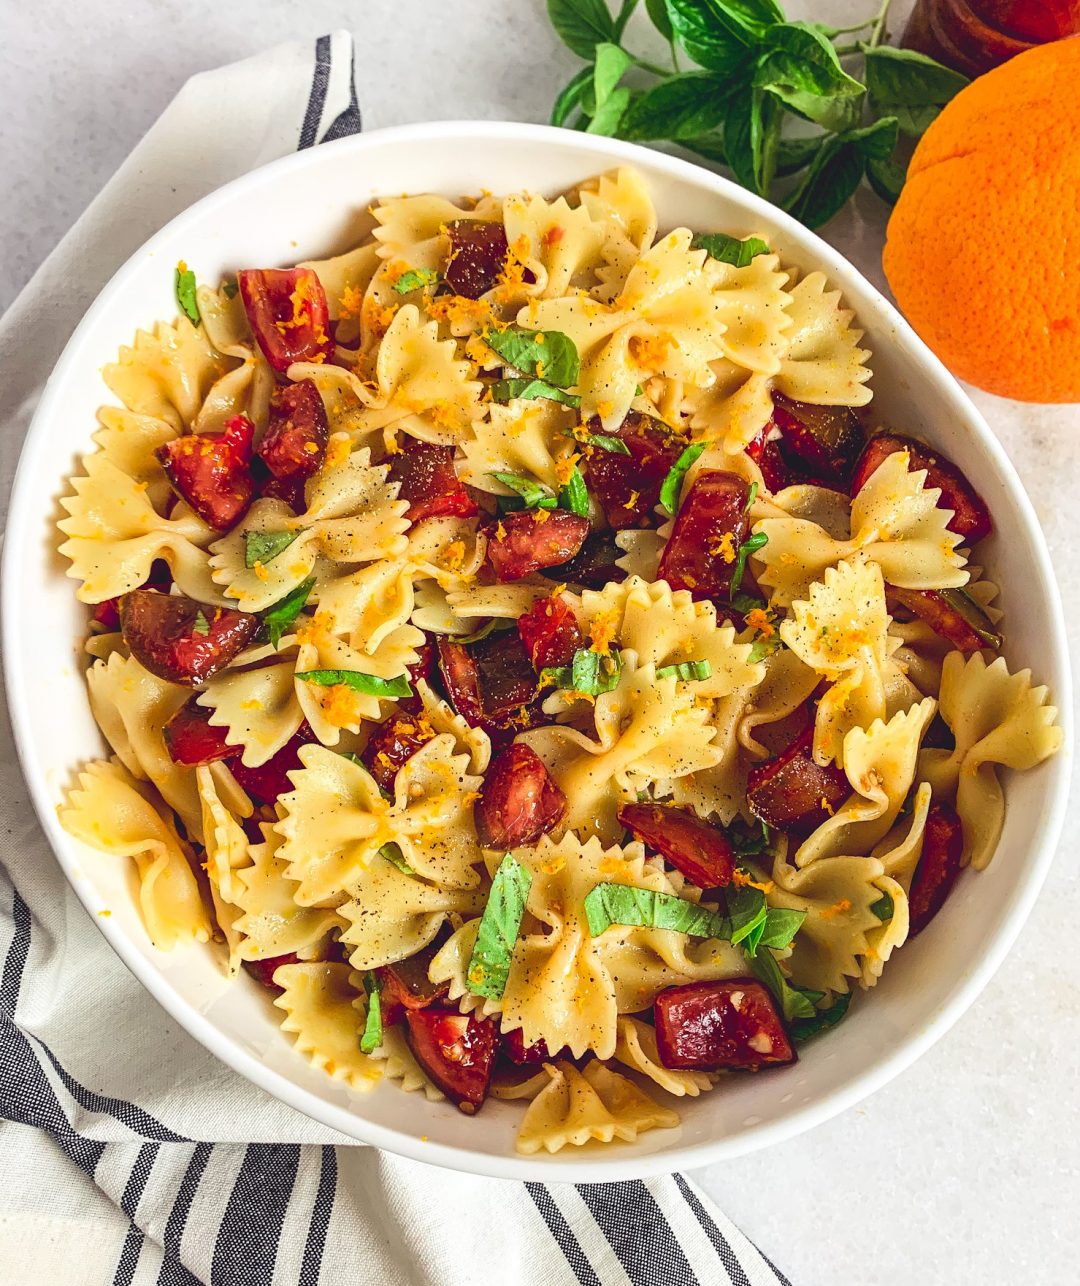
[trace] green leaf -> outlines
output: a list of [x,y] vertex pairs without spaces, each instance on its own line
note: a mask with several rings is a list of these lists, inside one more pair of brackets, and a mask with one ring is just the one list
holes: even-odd
[[209,622],[201,609],[197,611],[195,619],[192,626],[192,632],[198,635],[208,636],[210,632],[210,627]]
[[846,993],[838,996],[831,1006],[823,1010],[815,1009],[812,1016],[798,1018],[790,1024],[790,1033],[794,1043],[801,1044],[835,1026],[842,1020],[848,1011],[851,1000],[851,993]]
[[775,25],[767,32],[754,74],[753,85],[774,95],[799,114],[828,128],[855,123],[856,117],[848,118],[849,108],[843,99],[860,103],[866,88],[844,70],[834,47],[822,33],[806,23],[793,22]]
[[645,9],[653,24],[664,39],[670,43],[673,39],[674,32],[666,5],[665,0],[645,0]]
[[563,509],[582,517],[589,517],[589,493],[584,479],[576,464],[570,474],[567,482],[560,490],[558,497],[558,506]]
[[751,44],[757,43],[774,24],[784,22],[784,13],[774,0],[698,0],[706,18],[718,27],[725,29],[744,43]]
[[729,164],[738,182],[745,187],[761,195],[768,195],[775,169],[781,119],[780,105],[775,98],[760,89],[734,95],[730,101],[724,122],[724,142]]
[[540,671],[540,684],[587,695],[596,696],[612,691],[618,684],[621,674],[621,657],[617,654],[605,655],[583,647],[575,652],[571,665],[560,667],[547,667]]
[[587,133],[606,137],[610,137],[620,132],[620,127],[624,114],[631,103],[632,98],[631,91],[627,88],[617,88],[603,103],[598,105],[594,114],[586,129]]
[[673,75],[659,82],[637,99],[623,121],[622,136],[633,141],[664,139],[678,140],[704,135],[718,127],[723,122],[727,101],[734,87],[714,75],[693,72]]
[[244,532],[245,556],[245,567],[252,570],[257,564],[266,564],[274,559],[294,542],[301,534],[300,529],[288,531],[272,531],[268,532],[248,531]]
[[770,852],[769,828],[763,821],[752,826],[737,817],[730,826],[726,828],[726,833],[737,856],[741,858],[757,856]]
[[891,920],[894,914],[894,901],[890,894],[884,893],[881,898],[874,902],[869,908],[877,917],[880,921],[885,922]]
[[181,261],[176,267],[174,279],[174,293],[179,306],[194,326],[198,326],[200,322],[200,313],[198,305],[196,292],[197,286],[195,273],[191,270]]
[[634,63],[632,56],[626,53],[618,44],[604,43],[596,46],[593,79],[594,92],[597,108],[601,107],[614,91],[625,73]]
[[614,29],[616,40],[621,39],[622,35],[629,20],[637,6],[638,0],[622,0],[622,4],[614,22]]
[[[404,857],[400,847],[396,842],[388,842],[379,849],[378,856],[389,862],[405,875],[411,876],[415,875],[415,871],[409,865]],[[354,755],[354,762],[361,762]]]
[[806,916],[807,912],[781,908],[769,907],[760,940],[758,945],[779,950],[787,948],[796,935]]
[[733,32],[712,13],[709,5],[697,0],[666,0],[667,14],[675,38],[691,58],[702,67],[728,77],[745,72],[747,56],[744,39]]
[[557,33],[566,45],[580,57],[591,60],[597,43],[614,42],[616,38],[615,27],[609,10],[603,0],[548,0],[547,5],[549,18]]
[[493,472],[488,475],[504,485],[510,487],[523,501],[526,508],[554,509],[558,502],[556,497],[545,485],[523,476],[505,472]]
[[407,673],[391,679],[387,679],[357,671],[338,669],[324,669],[296,673],[294,678],[321,686],[345,686],[362,694],[387,699],[413,696],[413,691]]
[[756,499],[759,491],[759,485],[757,481],[752,481],[748,489],[747,499],[744,508],[744,513],[748,515]]
[[364,1028],[360,1041],[360,1051],[365,1054],[370,1054],[383,1043],[383,1029],[381,1011],[381,983],[376,973],[369,970],[365,975],[364,984],[367,995],[367,1009]]
[[533,876],[508,852],[502,860],[494,877],[478,929],[474,947],[466,973],[466,986],[471,993],[497,1000],[504,994],[512,957]]
[[491,384],[490,389],[493,401],[505,403],[515,399],[533,400],[542,398],[559,402],[575,409],[580,406],[581,396],[571,394],[543,380],[527,377],[499,380]]
[[824,997],[824,993],[794,986],[784,976],[771,950],[765,950],[747,959],[751,970],[769,989],[781,1007],[784,1019],[789,1023],[796,1019],[810,1019],[816,1017],[815,1003]]
[[752,237],[743,240],[721,233],[711,234],[696,234],[691,241],[692,248],[705,249],[710,257],[724,263],[740,268],[748,266],[757,255],[771,253],[771,248],[762,238]]
[[294,623],[305,604],[316,582],[317,577],[311,576],[284,597],[263,612],[262,619],[270,642],[276,650],[287,629]]
[[447,635],[449,641],[463,645],[471,645],[483,640],[493,634],[511,628],[516,628],[516,622],[498,618],[492,618],[485,625],[475,632],[465,635]]
[[531,330],[513,326],[500,330],[488,330],[480,337],[506,364],[527,375],[562,389],[576,384],[580,374],[580,359],[575,342],[562,332]]
[[881,114],[897,116],[901,132],[914,136],[920,135],[939,113],[942,106],[969,83],[966,77],[915,51],[883,45],[873,46],[863,45],[866,83],[872,105]]
[[679,499],[685,475],[704,451],[706,443],[696,443],[685,448],[667,474],[662,485],[660,493],[660,504],[668,514],[674,516],[678,507]]
[[423,269],[410,269],[403,273],[394,284],[394,290],[398,293],[404,295],[421,288],[437,284],[441,279],[441,274],[435,269],[421,268]]
[[691,138],[683,138],[679,140],[680,146],[718,164],[727,165],[728,161],[723,133],[718,131],[713,133]]
[[748,654],[748,662],[755,665],[782,648],[783,644],[779,634],[775,634],[771,637],[754,641]]
[[592,86],[593,72],[592,66],[586,66],[577,73],[556,97],[551,114],[550,123],[555,126],[564,126],[570,115],[581,104],[584,92]]
[[783,177],[796,173],[809,165],[827,137],[819,134],[799,137],[781,138],[778,145],[776,171],[777,175]]
[[906,181],[906,168],[893,159],[880,160],[872,157],[866,164],[866,176],[871,187],[878,196],[889,205],[895,204]]
[[729,593],[736,594],[745,574],[747,561],[750,555],[757,552],[768,543],[768,535],[762,532],[752,535],[739,546],[736,557],[731,579]]
[[679,681],[702,681],[708,679],[711,675],[711,663],[707,660],[697,660],[661,667],[655,671],[655,677],[659,679],[672,677]]
[[615,454],[630,456],[629,449],[623,440],[614,436],[587,432],[580,428],[566,430],[567,435],[572,437],[577,441],[589,446]]
[[701,905],[687,902],[673,895],[615,883],[601,883],[594,886],[582,900],[591,937],[598,936],[614,924],[666,929],[702,938],[729,939],[732,926],[726,917]]
[[765,925],[768,909],[764,894],[758,889],[747,886],[727,891],[727,909],[731,924],[731,943],[736,944],[743,942],[748,955],[753,956]]

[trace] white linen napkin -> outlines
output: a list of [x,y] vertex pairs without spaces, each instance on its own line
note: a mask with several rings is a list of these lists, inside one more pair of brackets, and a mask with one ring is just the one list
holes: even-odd
[[[452,1286],[493,1281],[564,1286],[778,1286],[784,1276],[684,1177],[592,1185],[510,1183],[442,1172],[352,1142],[277,1102],[218,1062],[172,1022],[115,957],[69,888],[34,818],[5,719],[0,733],[0,1081],[0,1276],[8,1286],[144,1286],[315,1286],[340,1282]],[[165,221],[220,184],[291,150],[360,131],[361,121],[352,75],[352,37],[339,31],[310,43],[288,45],[191,79],[0,321],[0,484],[4,507],[21,444],[40,391],[76,322],[117,267]]]

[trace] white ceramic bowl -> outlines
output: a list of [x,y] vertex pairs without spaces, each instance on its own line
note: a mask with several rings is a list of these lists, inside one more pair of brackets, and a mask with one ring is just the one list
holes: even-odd
[[[57,502],[78,455],[89,448],[98,405],[110,399],[99,372],[139,327],[173,316],[172,267],[182,257],[205,282],[246,265],[284,265],[341,250],[356,242],[354,225],[374,195],[429,190],[454,195],[478,190],[554,192],[621,163],[638,166],[651,186],[662,227],[764,234],[786,262],[826,272],[856,310],[873,355],[875,403],[881,423],[926,437],[957,461],[987,498],[999,532],[979,554],[1001,586],[1011,666],[1032,666],[1066,716],[1071,704],[1062,612],[1046,549],[1034,512],[1002,448],[957,384],[889,304],[836,251],[775,208],[703,169],[632,145],[544,127],[493,123],[441,123],[388,130],[312,148],[257,170],[210,195],[172,221],[125,264],[84,316],[47,385],[24,447],[14,488],[3,568],[4,651],[13,727],[38,814],[69,881],[113,948],[167,1011],[209,1050],[274,1096],[349,1136],[420,1160],[501,1177],[607,1181],[695,1166],[764,1146],[821,1122],[887,1082],[929,1047],[976,997],[1019,932],[1050,864],[1066,801],[1068,749],[1033,772],[1008,778],[1006,828],[989,870],[965,876],[940,916],[924,934],[893,957],[878,987],[857,1000],[841,1029],[809,1045],[792,1068],[728,1080],[712,1094],[680,1103],[681,1126],[646,1134],[640,1142],[524,1159],[513,1152],[520,1105],[490,1102],[476,1119],[387,1085],[357,1095],[310,1067],[289,1045],[265,990],[246,976],[229,985],[213,950],[197,947],[176,956],[150,946],[131,896],[129,864],[111,861],[71,839],[58,825],[55,809],[78,766],[104,750],[88,707],[77,641],[86,633],[86,613],[56,551]],[[26,626],[26,604],[33,603],[33,629]]]

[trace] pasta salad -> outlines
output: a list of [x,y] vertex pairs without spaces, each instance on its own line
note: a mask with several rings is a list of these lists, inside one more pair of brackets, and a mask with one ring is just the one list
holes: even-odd
[[799,275],[759,236],[680,228],[661,234],[645,182],[628,167],[558,195],[405,196],[376,201],[355,250],[291,268],[247,268],[213,285],[176,266],[177,319],[138,333],[103,372],[112,395],[64,504],[61,551],[93,616],[86,646],[90,705],[112,754],[83,768],[60,813],[67,831],[104,852],[128,859],[146,932],[161,951],[211,942],[231,975],[249,974],[267,989],[299,1054],[358,1091],[387,1079],[475,1114],[489,1097],[522,1101],[520,1152],[626,1139],[677,1123],[676,1099],[712,1091],[728,1075],[790,1064],[935,916],[968,867],[986,867],[1004,824],[1003,771],[1033,768],[1062,744],[1047,690],[1005,661],[996,586],[972,560],[993,519],[963,472],[930,445],[876,421],[861,331],[820,272]]

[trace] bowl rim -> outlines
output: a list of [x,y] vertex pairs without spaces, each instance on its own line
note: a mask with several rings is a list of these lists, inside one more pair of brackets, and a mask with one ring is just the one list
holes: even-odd
[[[1028,917],[1049,870],[1064,821],[1072,757],[1071,680],[1061,598],[1044,537],[1029,497],[998,439],[965,391],[877,287],[837,250],[776,206],[693,162],[632,143],[528,123],[454,120],[382,128],[286,155],[230,180],[174,216],[123,262],[80,319],[46,381],[23,442],[13,482],[0,577],[0,637],[13,740],[37,816],[66,879],[113,950],[164,1010],[198,1043],[253,1084],[290,1107],[353,1140],[436,1166],[497,1178],[534,1181],[605,1182],[654,1176],[740,1156],[792,1137],[834,1117],[899,1075],[946,1033],[980,993],[1004,959]],[[932,382],[944,409],[960,413],[1021,514],[1048,594],[1052,629],[1047,658],[1065,742],[1049,768],[1048,802],[1031,832],[1013,910],[939,1007],[916,1032],[906,1036],[864,1072],[778,1121],[745,1126],[732,1138],[673,1146],[646,1153],[524,1157],[517,1154],[498,1155],[424,1140],[322,1100],[234,1043],[173,988],[162,971],[141,955],[115,920],[97,914],[103,907],[90,881],[73,879],[74,861],[42,775],[32,772],[31,713],[20,683],[14,641],[19,619],[15,573],[37,514],[30,485],[31,462],[46,449],[44,430],[59,406],[61,375],[78,360],[81,347],[107,303],[124,290],[149,253],[188,220],[211,211],[275,174],[296,174],[324,162],[328,151],[360,153],[390,144],[428,143],[442,139],[460,142],[513,140],[533,148],[576,145],[602,169],[638,162],[714,192],[803,245],[841,291],[856,282],[881,320]]]

